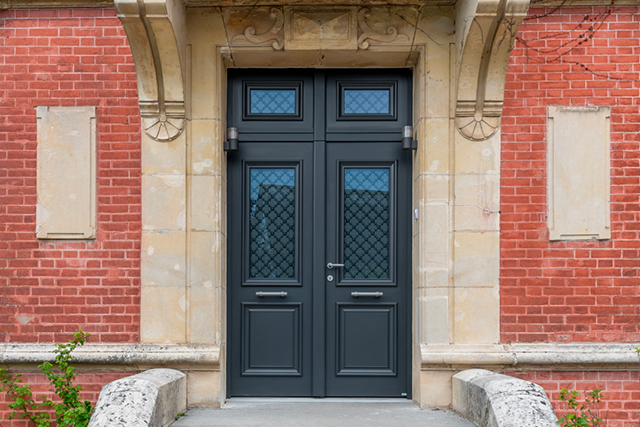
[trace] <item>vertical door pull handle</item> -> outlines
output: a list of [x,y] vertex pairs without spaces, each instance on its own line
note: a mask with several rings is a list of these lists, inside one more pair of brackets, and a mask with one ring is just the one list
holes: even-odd
[[344,264],[334,263],[329,262],[327,265],[328,270],[329,269],[333,269],[335,267],[344,267]]
[[286,297],[288,294],[288,293],[284,291],[278,292],[268,292],[258,291],[255,295],[261,298],[271,296],[278,296],[282,298]]
[[351,296],[355,298],[360,297],[373,297],[378,298],[382,296],[383,296],[383,292],[351,292]]

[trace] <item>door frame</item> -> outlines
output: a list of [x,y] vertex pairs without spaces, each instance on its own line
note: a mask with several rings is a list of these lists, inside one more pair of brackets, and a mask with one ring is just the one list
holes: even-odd
[[[313,263],[312,284],[326,283],[326,215],[327,211],[326,196],[326,158],[327,142],[332,143],[334,138],[327,135],[326,118],[327,96],[315,96],[316,92],[326,95],[327,76],[323,70],[337,72],[337,69],[300,68],[304,71],[313,71],[313,114],[312,118],[313,140],[313,204],[312,257]],[[406,310],[402,316],[399,312],[398,322],[405,322],[406,330],[406,358],[402,363],[406,363],[406,398],[411,399],[413,394],[412,377],[413,333],[412,334],[413,306],[412,242],[411,209],[413,197],[409,195],[406,206],[399,206],[396,221],[396,231],[400,236],[400,208],[408,209],[406,223],[402,232],[407,240],[405,244],[407,256],[402,259],[398,256],[397,269],[405,269],[407,278],[406,301]],[[313,334],[311,345],[312,353],[311,373],[312,377],[312,393],[310,397],[325,397],[326,365],[326,302],[324,286],[312,286],[312,324],[322,324],[325,334]],[[409,98],[403,101],[397,94],[397,103],[406,102],[409,112],[413,111],[414,102],[414,70],[407,67],[389,67],[376,69],[350,68],[347,73],[357,70],[369,71],[374,73],[402,69],[410,69],[410,75],[407,79]],[[401,132],[397,131],[397,136],[393,133],[368,135],[366,140],[377,141],[401,141]],[[259,140],[262,135],[265,141],[272,141],[270,134],[252,133],[250,140]],[[225,72],[226,95],[230,96],[234,91],[227,76],[228,68]],[[404,172],[411,184],[413,175],[413,165],[411,161]],[[226,375],[226,397],[230,397],[229,392],[231,388],[231,374]],[[228,295],[225,299],[227,316],[231,315],[231,299]],[[362,131],[351,135],[355,141],[365,141]],[[230,322],[225,325],[227,349],[229,348]],[[233,260],[227,255],[227,284]],[[411,187],[405,189],[396,188],[396,191],[413,191]],[[225,209],[229,215],[231,204],[227,202]],[[224,105],[228,108],[230,99],[226,96]],[[319,360],[312,356],[319,353],[323,355]],[[240,102],[244,102],[242,93]],[[322,110],[325,114],[317,114]],[[227,117],[230,112],[226,109]]]

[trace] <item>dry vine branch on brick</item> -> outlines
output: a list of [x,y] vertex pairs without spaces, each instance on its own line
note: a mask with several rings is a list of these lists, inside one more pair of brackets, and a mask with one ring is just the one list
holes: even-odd
[[[575,65],[580,67],[585,71],[595,76],[611,80],[628,81],[632,81],[637,79],[631,79],[614,77],[609,74],[605,74],[592,69],[586,64],[582,62],[567,59],[568,55],[576,49],[580,47],[585,47],[585,43],[592,41],[594,37],[615,10],[613,3],[603,11],[594,15],[585,15],[582,21],[572,29],[540,37],[530,39],[526,39],[519,36],[515,37],[516,41],[521,43],[527,51],[531,50],[542,55],[557,54],[553,58],[549,59],[545,56],[539,59],[534,59],[527,54],[527,60],[539,63],[563,63]],[[572,36],[569,40],[554,48],[546,49],[532,46],[533,42],[561,37],[566,35]],[[563,0],[561,4],[550,11],[543,14],[529,16],[524,20],[533,20],[545,18],[557,12],[567,0]],[[573,35],[577,31],[581,32],[577,35]],[[590,25],[585,29],[586,24]]]

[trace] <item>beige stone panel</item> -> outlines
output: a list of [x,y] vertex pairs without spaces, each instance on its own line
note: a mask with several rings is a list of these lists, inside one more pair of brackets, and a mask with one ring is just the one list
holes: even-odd
[[165,142],[159,142],[151,138],[143,131],[141,144],[142,152],[142,174],[181,174],[185,172],[185,146],[186,136],[184,132],[173,141]]
[[227,41],[223,19],[219,8],[209,7],[202,7],[198,8],[187,8],[187,43],[192,44],[201,43],[207,45],[226,45]]
[[418,403],[421,408],[434,407],[450,407],[452,395],[452,377],[456,371],[429,371],[425,370],[420,372],[420,400]]
[[142,286],[151,286],[184,287],[186,282],[185,267],[185,239],[186,233],[181,231],[167,232],[153,232],[143,231],[141,241],[141,280]]
[[462,231],[467,230],[476,231],[495,231],[499,230],[499,194],[500,176],[497,174],[455,174],[455,231]]
[[454,304],[455,308],[454,313],[454,332],[453,336],[455,344],[493,344],[499,342],[499,317],[500,313],[499,300],[499,288],[496,286],[492,288],[454,288]]
[[189,173],[195,175],[213,175],[222,173],[222,164],[225,163],[224,158],[223,146],[224,138],[221,131],[221,123],[217,120],[206,120],[191,120],[189,123],[189,129],[191,157],[189,165]]
[[185,317],[186,303],[185,290],[184,286],[180,287],[168,287],[142,286],[141,291],[141,342],[146,343],[182,343],[186,341],[185,332],[186,328]]
[[342,49],[357,50],[358,43],[357,9],[352,7],[285,7],[284,24],[285,50],[311,50]]
[[421,343],[432,344],[448,344],[450,341],[450,318],[449,313],[450,301],[449,296],[450,288],[428,288],[426,289],[420,289],[417,293],[418,304],[421,315],[420,330],[419,338]]
[[463,137],[457,130],[455,133],[455,173],[476,174],[498,174],[500,170],[500,134],[499,132],[488,139],[483,141],[473,141]]
[[449,44],[454,42],[455,28],[455,10],[450,7],[426,6],[421,9],[414,43],[417,44],[425,44],[437,46],[447,46],[447,50]]
[[223,236],[221,232],[190,232],[189,237],[190,247],[189,251],[190,265],[190,283],[192,287],[217,288],[222,287],[223,275],[225,272],[222,268],[222,254],[225,250]]
[[221,342],[220,329],[221,320],[220,317],[220,299],[221,289],[207,286],[201,287],[191,287],[190,292],[189,318],[190,326],[190,333],[189,342],[196,343],[208,343],[212,344]]
[[418,216],[418,221],[420,228],[420,232],[431,233],[448,233],[450,230],[450,207],[448,203],[443,203],[435,202],[431,203],[427,201],[420,201]]
[[193,408],[216,408],[220,406],[223,398],[221,394],[221,373],[218,371],[191,371],[187,373],[187,387],[188,407]]
[[208,9],[188,9],[188,16],[187,21],[190,26],[187,37],[188,42],[191,46],[191,65],[190,88],[191,119],[199,119],[203,118],[210,119],[217,117],[215,105],[219,98],[216,79],[217,64],[219,60],[217,45],[227,45],[225,36],[219,33],[225,30],[220,17]]
[[190,230],[207,231],[216,231],[221,229],[222,225],[221,220],[222,212],[222,178],[217,174],[212,176],[191,176],[187,178],[190,184],[190,193],[191,197],[190,210]]
[[450,234],[445,232],[422,232],[418,235],[421,252],[420,264],[422,268],[433,268],[437,269],[448,268],[450,257]]
[[159,230],[185,230],[186,225],[185,223],[186,213],[185,209],[186,193],[186,180],[184,175],[180,174],[155,174],[155,175],[142,175],[142,227],[144,231]]
[[37,122],[37,190],[36,231],[38,239],[92,239],[96,236],[96,107],[41,107],[36,108]]
[[426,110],[422,113],[428,118],[442,118],[449,117],[451,85],[451,69],[450,46],[453,42],[454,27],[452,15],[439,8],[428,8],[421,12],[419,25],[416,35],[415,44],[425,44],[427,53],[426,62],[425,84],[426,100]]
[[548,220],[550,240],[610,239],[611,235],[610,218],[610,107],[549,107],[548,116]]
[[365,50],[352,51],[342,50],[276,51],[271,48],[256,47],[252,48],[244,47],[232,47],[231,52],[234,66],[240,68],[268,67],[281,68],[297,68],[301,67],[308,68],[370,68],[393,67],[406,67],[411,59],[409,47],[400,46],[391,48],[384,46],[372,46]]
[[431,203],[435,202],[438,203],[448,203],[450,195],[450,176],[443,174],[422,174],[416,179],[416,183],[418,199]]
[[500,256],[499,245],[500,241],[499,232],[495,231],[487,232],[455,232],[454,237],[454,287],[493,287],[498,285]]
[[448,174],[450,169],[450,120],[447,118],[431,118],[427,119],[421,119],[417,127],[417,138],[419,142],[416,155],[420,157],[420,163],[421,173],[428,174]]

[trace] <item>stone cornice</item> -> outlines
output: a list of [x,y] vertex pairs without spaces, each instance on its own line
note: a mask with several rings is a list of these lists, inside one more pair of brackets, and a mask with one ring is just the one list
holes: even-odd
[[489,345],[421,345],[421,363],[422,369],[438,368],[442,369],[443,365],[453,369],[467,369],[471,367],[478,367],[510,369],[581,370],[616,370],[627,369],[640,370],[640,358],[635,349],[639,345],[624,343],[572,343],[568,344],[560,343],[523,343],[519,344]]
[[[0,0],[0,9],[18,9],[59,8],[95,8],[114,7],[114,0]],[[531,6],[574,7],[597,6],[606,6],[611,5],[611,0],[531,0]],[[439,6],[451,6],[457,3],[454,0],[370,0],[357,3],[361,5],[416,5]],[[231,6],[235,7],[244,6],[255,7],[255,0],[185,0],[185,7],[219,7]],[[334,1],[326,0],[305,0],[303,4],[318,4],[329,5],[333,3],[344,5],[345,1],[339,0]],[[614,6],[640,6],[640,0],[617,0]],[[289,0],[290,1],[276,2],[268,3],[274,5],[297,4],[301,2]]]
[[[104,367],[114,368],[137,367],[147,369],[151,367],[168,367],[186,369],[219,369],[220,359],[220,349],[219,345],[200,344],[120,344],[88,343],[76,349],[73,354],[74,363],[81,365],[91,365],[92,369]],[[39,364],[46,361],[53,362],[54,358],[53,350],[57,347],[53,344],[21,343],[0,344],[0,367],[8,365],[23,365]]]

